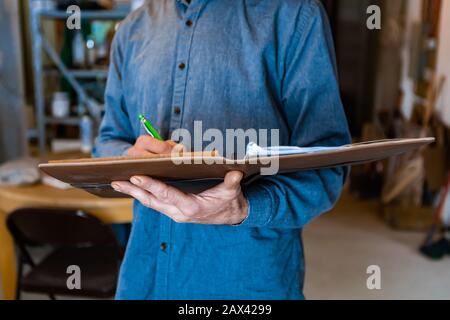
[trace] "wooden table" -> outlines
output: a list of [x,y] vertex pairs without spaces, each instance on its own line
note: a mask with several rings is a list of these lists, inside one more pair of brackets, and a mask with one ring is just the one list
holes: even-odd
[[6,227],[6,219],[8,214],[17,209],[28,207],[69,208],[80,209],[100,219],[106,223],[124,223],[131,222],[132,218],[132,201],[129,199],[107,199],[94,196],[84,191],[76,189],[61,190],[42,184],[23,187],[0,187],[0,269],[1,283],[3,290],[3,299],[7,300],[11,300],[15,298],[17,274],[16,265],[16,259],[14,243]]

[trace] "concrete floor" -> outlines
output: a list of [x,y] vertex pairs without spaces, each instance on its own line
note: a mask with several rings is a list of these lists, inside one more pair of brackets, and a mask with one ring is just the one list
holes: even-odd
[[[450,255],[439,261],[433,261],[424,257],[418,252],[418,248],[425,238],[424,233],[394,231],[381,221],[377,214],[377,207],[375,202],[364,202],[355,200],[345,194],[335,209],[331,212],[320,217],[304,229],[304,241],[306,260],[305,294],[308,299],[450,299]],[[378,265],[381,270],[381,290],[371,290],[367,289],[366,281],[369,276],[366,272],[369,265]]]
[[[308,299],[450,299],[450,255],[440,261],[431,261],[419,254],[417,250],[424,238],[424,234],[418,233],[394,231],[378,218],[375,202],[357,201],[345,194],[333,211],[318,218],[305,228],[304,237],[306,264],[305,294]],[[378,265],[381,269],[381,290],[368,290],[366,284],[367,277],[366,270],[369,265]],[[23,299],[46,299],[46,296],[23,293]]]

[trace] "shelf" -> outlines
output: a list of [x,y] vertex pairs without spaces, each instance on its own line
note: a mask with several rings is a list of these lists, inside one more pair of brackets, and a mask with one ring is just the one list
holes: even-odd
[[[33,59],[33,80],[35,92],[35,104],[37,119],[37,130],[27,132],[29,137],[38,137],[39,151],[44,154],[47,149],[47,126],[57,125],[66,126],[79,126],[81,122],[81,117],[75,114],[62,118],[53,117],[46,111],[50,109],[46,104],[46,94],[43,80],[45,75],[56,75],[64,77],[72,88],[76,93],[80,106],[92,113],[94,120],[99,121],[104,106],[98,103],[87,91],[88,82],[98,81],[99,82],[107,79],[108,75],[108,68],[100,65],[93,68],[95,69],[68,69],[61,58],[60,53],[55,50],[53,42],[49,41],[42,32],[42,24],[43,20],[58,20],[62,22],[72,16],[71,12],[67,13],[65,9],[43,7],[33,0],[27,0],[29,7],[31,10],[28,23],[32,40],[31,52]],[[127,17],[131,11],[131,5],[122,3],[116,5],[114,9],[110,10],[89,10],[81,9],[81,18],[85,21],[101,20],[108,21],[120,21]],[[44,51],[54,66],[44,67],[43,56]]]
[[27,130],[27,139],[34,139],[38,138],[38,132],[36,128],[30,128],[28,129]]
[[[106,79],[108,75],[108,69],[104,68],[106,69],[72,69],[68,71],[76,78],[83,79]],[[59,74],[62,72],[56,68],[48,68],[43,71],[48,74]]]
[[55,118],[57,117],[46,117],[45,120],[46,124],[51,124],[55,125],[56,124],[63,125],[67,125],[78,126],[80,122],[80,118],[78,117],[72,116],[74,117]]
[[108,76],[108,70],[106,69],[94,69],[90,70],[70,70],[71,73],[77,78],[84,78],[82,79],[89,78],[99,78],[106,79]]
[[[106,10],[81,10],[81,19],[100,20],[122,20],[130,13],[130,9],[122,9]],[[66,11],[54,9],[43,9],[41,10],[36,10],[36,13],[40,16],[44,18],[61,19],[67,19],[71,14],[67,13]]]

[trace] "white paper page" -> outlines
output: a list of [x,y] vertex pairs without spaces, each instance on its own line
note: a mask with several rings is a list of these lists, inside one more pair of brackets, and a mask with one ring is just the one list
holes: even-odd
[[254,157],[269,156],[276,156],[276,155],[280,156],[285,155],[300,154],[304,154],[320,152],[327,151],[333,151],[338,150],[344,148],[343,146],[335,147],[308,147],[286,146],[262,147],[258,146],[255,142],[251,142],[247,145],[246,152],[246,158]]

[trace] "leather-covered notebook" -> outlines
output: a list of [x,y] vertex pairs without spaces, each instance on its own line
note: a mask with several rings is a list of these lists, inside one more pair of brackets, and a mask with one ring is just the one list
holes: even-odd
[[278,165],[277,175],[304,170],[314,170],[324,168],[352,165],[380,160],[414,150],[434,142],[434,138],[420,138],[416,139],[396,139],[365,142],[330,148],[298,148],[298,152],[291,147],[286,153],[281,148],[279,153],[273,150],[265,154],[260,154],[236,160],[227,159],[222,157],[216,152],[184,153],[177,155],[158,155],[146,157],[129,157],[95,158],[55,161],[39,165],[40,170],[57,179],[101,197],[125,197],[125,195],[114,191],[109,184],[113,181],[123,181],[128,180],[135,175],[147,175],[166,182],[188,192],[200,192],[221,182],[228,171],[235,170],[242,171],[244,175],[243,184],[249,183],[261,177],[261,172],[272,166]]

